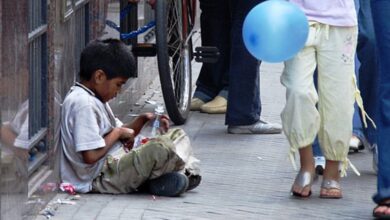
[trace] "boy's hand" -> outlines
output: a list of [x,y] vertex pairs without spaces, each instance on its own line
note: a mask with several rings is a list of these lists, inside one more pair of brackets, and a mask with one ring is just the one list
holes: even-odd
[[170,126],[170,121],[169,116],[164,114],[163,116],[162,114],[160,121],[162,125],[161,128],[162,128],[164,132],[162,133],[166,133],[168,130]]
[[[138,135],[140,131],[146,123],[156,118],[154,114],[150,112],[145,112],[147,113],[143,113],[138,116],[129,124],[124,124],[123,127],[130,128],[135,132],[134,136]],[[166,115],[162,115],[160,120],[162,133],[165,133],[169,129],[170,121],[169,117]]]
[[134,136],[135,138],[134,131],[134,130],[129,128],[123,127],[121,127],[120,130],[121,130],[120,139],[124,146],[125,150],[131,150],[133,146],[134,142]]
[[152,8],[153,9],[155,9],[156,0],[148,0],[148,2]]
[[[170,120],[168,116],[168,115],[163,114],[162,116],[161,114],[160,121],[161,125],[162,133],[166,133],[168,131],[170,124]],[[152,114],[154,113],[147,112],[140,115],[140,117],[144,117],[146,122],[150,121],[155,119],[156,115]]]
[[80,152],[82,153],[83,161],[88,164],[94,164],[106,155],[111,148],[115,144],[116,144],[118,140],[123,144],[126,152],[127,152],[133,147],[134,137],[134,130],[126,127],[114,127],[109,133],[104,136],[105,145],[106,146],[102,147],[97,146],[98,148],[91,150],[87,150]]

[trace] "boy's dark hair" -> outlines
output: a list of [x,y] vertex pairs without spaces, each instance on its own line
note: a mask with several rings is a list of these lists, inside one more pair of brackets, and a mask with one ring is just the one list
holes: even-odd
[[117,77],[121,77],[128,78],[133,75],[136,70],[136,66],[135,60],[130,49],[121,41],[117,39],[109,39],[101,40],[95,40],[89,43],[83,50],[81,54],[80,63],[80,70],[79,74],[81,80],[90,80],[92,75],[95,71],[100,69],[104,71],[108,80]]

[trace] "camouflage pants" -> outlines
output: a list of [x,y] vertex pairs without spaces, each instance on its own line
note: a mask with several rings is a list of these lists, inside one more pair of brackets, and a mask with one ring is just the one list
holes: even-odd
[[174,141],[185,132],[181,129],[170,129],[166,134],[162,135],[155,139],[151,140],[137,148],[127,153],[121,148],[116,152],[114,154],[107,157],[103,168],[99,176],[94,179],[92,184],[93,186],[92,192],[109,193],[117,194],[122,193],[128,193],[136,191],[139,186],[147,180],[156,178],[166,173],[183,170],[185,165],[184,161],[176,154],[175,150]]

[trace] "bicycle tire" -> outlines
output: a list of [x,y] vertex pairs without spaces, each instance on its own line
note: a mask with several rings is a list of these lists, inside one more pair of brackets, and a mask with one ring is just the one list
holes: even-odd
[[190,35],[193,20],[190,13],[194,11],[188,9],[190,0],[158,0],[156,3],[155,13],[156,25],[156,38],[157,60],[160,79],[161,87],[166,108],[169,116],[175,125],[179,125],[184,124],[187,118],[189,113],[192,88],[191,81],[191,63],[193,50],[192,49],[192,40],[186,38]]

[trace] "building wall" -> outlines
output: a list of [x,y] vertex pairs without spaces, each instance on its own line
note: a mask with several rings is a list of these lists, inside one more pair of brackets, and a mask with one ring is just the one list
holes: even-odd
[[[27,28],[26,17],[24,16],[27,12],[27,1],[18,2],[14,1],[0,1],[0,8],[1,22],[0,41],[1,48],[0,61],[1,65],[0,70],[0,106],[1,120],[2,124],[6,124],[15,117],[19,107],[27,98],[28,78],[27,53],[27,34],[26,36]],[[27,198],[27,171],[25,154],[25,150],[21,148],[15,148],[11,143],[15,137],[13,133],[9,131],[8,126],[1,127],[1,135],[2,145],[1,149],[0,172],[1,177],[0,182],[0,213],[1,219],[20,219],[25,211],[24,204]]]
[[[88,41],[99,38],[119,38],[119,33],[107,28],[104,21],[108,18],[119,24],[119,0],[32,0],[10,1],[0,1],[0,123],[1,127],[0,138],[0,220],[33,219],[59,190],[59,160],[60,152],[59,139],[60,105],[67,92],[77,79],[80,52]],[[111,102],[115,114],[121,119],[126,118],[137,100],[156,76],[156,57],[149,58],[138,58],[138,76],[129,80],[125,86],[124,92]],[[37,56],[31,54],[34,31],[31,31],[31,2],[44,2],[48,5],[43,5],[47,11],[42,31],[47,39],[43,45],[47,45],[47,55],[41,55],[43,59],[36,59],[39,62],[48,64],[43,69],[41,79],[30,77],[38,64],[34,63],[30,64]],[[31,133],[31,124],[37,120],[30,115],[37,106],[42,108],[45,119],[41,135],[37,139],[35,133]],[[138,9],[140,26],[146,23],[144,10],[151,11],[142,1]],[[39,156],[40,150],[44,151],[44,156],[37,169],[31,169],[31,165],[36,163],[36,150]],[[40,91],[35,91],[34,82],[41,82]],[[30,97],[43,96],[36,100],[45,100],[44,103],[37,103]],[[66,8],[65,2],[72,3]],[[25,142],[17,144],[19,139]]]
[[[30,95],[36,91],[31,91],[31,84],[29,58],[29,4],[30,0],[20,1],[0,1],[0,123],[1,127],[0,146],[0,219],[4,220],[33,219],[37,214],[58,191],[59,180],[59,122],[60,104],[67,91],[74,83],[77,77],[79,53],[89,40],[102,37],[105,26],[107,11],[108,0],[73,0],[82,4],[74,4],[73,11],[64,19],[63,3],[67,0],[47,0],[47,27],[45,31],[47,35],[47,74],[47,87],[43,88],[45,96],[47,96],[47,116],[46,132],[43,137],[43,141],[39,142],[48,151],[45,159],[36,171],[30,172],[29,167],[32,163],[31,150],[16,146],[17,139],[23,137],[26,142],[26,146],[31,144],[29,139],[29,116],[31,108],[26,104]],[[88,12],[83,8],[88,4]],[[80,35],[84,30],[86,35]]]

